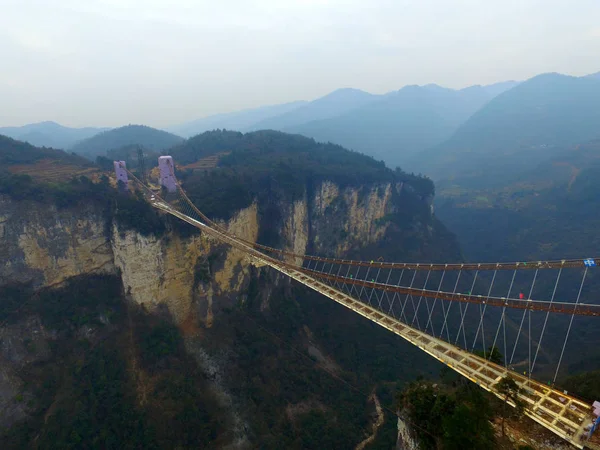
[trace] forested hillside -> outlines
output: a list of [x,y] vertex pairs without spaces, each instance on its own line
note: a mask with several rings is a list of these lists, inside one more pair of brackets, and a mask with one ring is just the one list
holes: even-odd
[[[439,370],[433,360],[386,331],[325,298],[266,269],[257,269],[231,260],[227,246],[215,244],[209,247],[194,228],[162,216],[135,195],[124,195],[111,186],[107,176],[96,181],[80,178],[51,184],[29,180],[22,184],[8,183],[0,194],[6,204],[14,203],[11,214],[39,210],[44,221],[35,232],[37,236],[51,235],[48,252],[66,245],[80,245],[91,217],[88,207],[101,212],[99,227],[130,278],[115,296],[114,277],[106,279],[107,286],[86,278],[61,290],[32,295],[26,285],[6,285],[1,297],[11,299],[0,312],[0,333],[11,340],[10,352],[32,352],[17,372],[11,361],[10,408],[25,408],[14,418],[20,418],[2,437],[8,448],[21,448],[52,439],[65,446],[108,439],[120,448],[140,441],[145,448],[164,447],[167,440],[181,448],[221,448],[237,439],[264,448],[353,448],[372,433],[370,392],[375,388],[383,405],[391,407],[397,382],[409,381],[420,375],[432,376]],[[434,186],[430,180],[389,169],[373,159],[336,146],[278,132],[239,133],[219,131],[198,136],[172,152],[178,164],[190,163],[205,155],[229,151],[209,173],[183,168],[177,172],[198,207],[215,219],[227,219],[256,208],[256,225],[248,220],[244,227],[256,227],[258,242],[286,246],[290,223],[294,224],[294,234],[307,239],[307,252],[317,247],[331,255],[342,241],[353,243],[344,253],[353,257],[422,260],[461,259],[454,237],[431,215],[430,204]],[[124,300],[142,283],[129,281],[154,260],[168,260],[167,255],[149,253],[137,264],[138,253],[153,248],[175,251],[191,240],[179,258],[202,251],[191,265],[155,275],[161,288],[191,272],[193,297],[174,296],[173,305],[190,302],[193,313],[175,329],[164,304],[157,308],[147,296],[142,300],[153,313],[140,308],[125,308]],[[383,200],[389,214],[371,225],[387,230],[381,237],[367,245],[370,233],[355,241],[342,233],[345,222],[364,223],[365,217],[359,211],[377,206]],[[321,218],[316,188],[326,180],[339,185],[342,193]],[[43,227],[64,230],[68,219],[52,219],[56,213],[74,217],[74,223],[85,223],[81,236],[59,241]],[[395,443],[395,415],[386,413],[384,427],[373,444],[387,448]],[[20,332],[39,317],[49,334],[30,343]],[[306,202],[306,218],[289,209],[298,202]],[[25,215],[3,225],[12,231],[25,221]],[[1,251],[18,260],[21,253],[4,246]],[[208,300],[212,302],[210,323],[203,318]],[[241,286],[226,280],[243,273]],[[393,189],[395,193],[386,198],[384,189]]]
[[0,135],[0,192],[14,184],[17,186],[30,183],[32,178],[39,181],[52,182],[65,182],[76,176],[84,175],[92,177],[98,172],[96,167],[88,160],[82,157],[59,150],[48,148],[41,148]]
[[71,151],[90,159],[94,159],[98,156],[105,156],[107,151],[130,145],[139,145],[156,151],[160,151],[171,147],[182,142],[184,139],[180,137],[164,131],[141,125],[129,125],[100,133],[90,138],[83,140],[72,147]]
[[26,164],[32,164],[41,160],[47,159],[59,161],[64,163],[85,164],[89,164],[89,162],[83,158],[64,152],[65,151],[49,148],[42,148],[20,141],[11,138],[6,136],[0,135],[0,163],[5,170],[9,165]]
[[[60,289],[48,289],[35,293],[22,286],[0,287],[0,338],[11,334],[13,338],[0,355],[12,352],[13,364],[18,364],[25,384],[18,398],[16,419],[26,413],[27,419],[16,422],[11,428],[0,427],[0,439],[4,449],[33,448],[75,448],[84,444],[90,447],[137,448],[190,448],[202,441],[203,448],[222,448],[222,442],[226,441],[226,415],[215,396],[210,392],[206,378],[186,351],[178,329],[165,317],[148,314],[143,309],[127,303],[118,278],[114,276],[84,276],[71,280]],[[147,380],[152,379],[151,393],[143,404],[137,401],[136,392]]]
[[479,189],[468,189],[449,184],[441,188],[436,210],[439,217],[457,234],[466,257],[470,260],[491,261],[498,257],[505,261],[544,259],[571,258],[599,253],[600,241],[596,231],[600,225],[600,202],[596,181],[600,175],[600,141],[596,140],[569,148],[565,146],[560,154],[546,162],[541,162],[533,169],[518,175],[509,174],[503,179],[490,180],[496,185]]

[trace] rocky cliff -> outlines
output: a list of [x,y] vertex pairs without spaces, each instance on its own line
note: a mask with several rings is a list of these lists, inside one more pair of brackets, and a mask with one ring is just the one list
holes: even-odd
[[[235,355],[242,345],[255,346],[258,339],[239,336],[246,331],[242,316],[225,316],[230,309],[252,299],[254,309],[265,316],[278,317],[277,322],[293,321],[289,337],[310,348],[308,354],[320,354],[338,372],[342,370],[330,354],[323,331],[336,328],[330,322],[314,323],[310,312],[285,312],[288,307],[307,308],[297,302],[298,294],[307,303],[309,294],[269,268],[256,268],[250,265],[243,254],[184,225],[174,223],[174,219],[164,218],[166,232],[142,233],[121,223],[102,206],[93,201],[76,207],[60,207],[55,204],[12,199],[4,195],[0,201],[0,286],[28,285],[35,289],[60,285],[79,275],[106,274],[118,277],[129,300],[149,311],[166,311],[186,337],[186,349],[204,371],[223,408],[229,410],[234,437],[229,440],[233,448],[244,448],[251,440],[265,440],[263,425],[255,423],[256,417],[274,417],[283,409],[277,405],[267,412],[250,413],[257,407],[248,403],[246,390],[256,387],[256,379],[242,392],[238,391],[236,377],[253,367],[241,362],[246,356]],[[322,181],[315,186],[305,187],[304,194],[290,201],[279,198],[267,205],[258,198],[220,223],[238,236],[302,254],[306,252],[340,257],[358,251],[364,258],[379,254],[402,256],[419,254],[424,259],[434,259],[435,243],[445,238],[427,203],[401,182],[372,183],[355,186],[342,186],[330,181]],[[29,414],[22,397],[28,395],[19,373],[29,362],[20,348],[44,336],[38,347],[45,348],[55,332],[40,327],[34,316],[26,316],[16,325],[0,326],[0,360],[4,369],[0,372],[0,425],[8,425]],[[340,333],[347,333],[348,321],[343,310],[327,317],[343,318]],[[293,353],[285,357],[279,356],[281,369],[290,364]],[[312,404],[323,405],[322,394],[313,393]],[[250,360],[266,369],[273,362],[260,362],[255,355]],[[283,403],[294,410],[296,403],[280,394]],[[280,378],[271,370],[263,379]],[[459,255],[454,242],[450,243],[454,256]],[[386,239],[396,242],[393,248],[385,244]],[[50,357],[36,351],[37,359]],[[272,298],[279,299],[273,312]],[[423,207],[414,213],[415,202]],[[315,338],[312,328],[318,331]]]
[[[58,208],[54,205],[14,201],[5,196],[0,198],[0,251],[3,256],[0,268],[0,285],[15,283],[30,283],[36,288],[57,285],[73,276],[96,273],[119,273],[125,290],[137,304],[143,304],[151,310],[162,304],[166,305],[178,324],[197,312],[194,305],[201,305],[204,323],[212,323],[214,302],[217,298],[229,306],[248,284],[250,269],[244,255],[198,233],[183,237],[172,231],[159,236],[153,235],[145,236],[134,230],[121,228],[117,222],[108,222],[104,212],[93,204],[80,208]],[[401,197],[402,185],[389,183],[341,189],[334,183],[325,181],[316,188],[311,198],[305,193],[303,199],[277,206],[281,213],[276,226],[282,248],[302,255],[309,249],[319,254],[341,256],[351,250],[378,242],[392,223],[380,220],[402,207],[392,201],[392,190]],[[239,211],[228,221],[223,223],[234,235],[256,242],[262,227],[273,227],[273,223],[261,223],[260,206],[255,202],[250,206]]]

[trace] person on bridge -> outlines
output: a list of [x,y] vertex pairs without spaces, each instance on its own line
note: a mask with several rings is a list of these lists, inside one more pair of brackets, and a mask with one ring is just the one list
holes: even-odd
[[520,300],[524,299],[524,294],[521,292],[519,295],[519,299],[522,299]]

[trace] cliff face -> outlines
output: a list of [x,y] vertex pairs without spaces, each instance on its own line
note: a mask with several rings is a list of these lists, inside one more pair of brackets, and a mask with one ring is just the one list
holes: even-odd
[[75,210],[67,209],[58,209],[53,205],[46,205],[34,202],[24,202],[12,201],[8,197],[0,195],[0,270],[0,285],[12,283],[32,283],[35,288],[58,284],[70,277],[87,273],[111,273],[115,271],[113,252],[105,234],[106,221],[102,211],[92,205]]
[[[233,435],[231,448],[246,448],[250,442],[271,432],[254,418],[277,418],[285,408],[281,404],[266,412],[245,398],[245,392],[261,386],[266,395],[288,405],[301,404],[303,400],[295,398],[297,388],[291,386],[272,393],[282,377],[287,380],[290,373],[307,373],[307,367],[295,367],[295,353],[266,356],[264,347],[256,354],[256,345],[269,337],[255,335],[243,312],[227,318],[223,316],[232,306],[252,302],[252,309],[265,317],[272,315],[275,321],[293,321],[280,326],[301,346],[307,343],[341,372],[331,351],[326,349],[323,331],[331,328],[331,323],[312,323],[324,306],[305,306],[311,301],[304,291],[294,291],[289,279],[270,270],[251,266],[244,254],[189,228],[190,233],[180,233],[167,222],[167,231],[160,236],[141,234],[108,217],[104,210],[91,202],[84,207],[61,209],[54,205],[0,198],[0,287],[13,284],[29,284],[35,289],[59,285],[78,275],[105,274],[118,276],[128,299],[151,312],[167,310],[186,338],[186,348],[210,382],[211,389],[221,401],[220,407],[228,412]],[[348,188],[327,181],[305,187],[303,195],[291,202],[276,194],[270,204],[257,200],[220,223],[237,236],[294,252],[338,256],[381,244],[386,239],[395,242],[394,257],[403,258],[403,241],[420,242],[424,248],[447,238],[436,233],[429,207],[402,183],[382,183]],[[18,371],[31,363],[32,354],[41,361],[52,357],[44,350],[56,331],[40,328],[35,316],[25,316],[15,325],[0,324],[0,427],[9,426],[16,420],[28,417],[27,395]],[[402,227],[389,218],[414,207],[415,201],[422,204],[425,215],[403,216]],[[336,389],[332,386],[310,400],[320,406],[328,394]],[[338,325],[339,336],[346,336],[348,319],[344,318]],[[336,305],[326,306],[332,310],[325,317],[341,317]],[[337,400],[331,399],[330,415],[346,409],[333,406]],[[249,378],[253,382],[242,390],[236,386]],[[413,361],[415,356],[408,353],[402,360]],[[311,335],[319,326],[321,339]],[[256,373],[263,370],[262,381],[257,381]],[[36,349],[33,353],[25,348],[33,343]],[[337,415],[334,421],[349,421]],[[372,258],[366,251],[359,256]]]
[[[134,301],[153,311],[160,304],[166,305],[178,324],[200,311],[203,322],[210,327],[214,316],[215,298],[228,305],[235,303],[248,283],[250,271],[249,266],[242,253],[198,234],[185,238],[171,231],[160,237],[144,236],[132,230],[122,230],[117,223],[108,223],[102,212],[90,205],[82,209],[58,209],[52,205],[43,205],[30,202],[16,202],[5,197],[0,199],[0,253],[4,255],[0,269],[0,285],[12,283],[30,283],[37,288],[58,284],[75,275],[98,273],[120,273],[124,289]],[[310,197],[305,193],[304,198],[291,203],[276,205],[281,212],[278,224],[261,223],[260,206],[256,203],[237,212],[225,225],[231,232],[247,240],[256,241],[262,227],[276,227],[283,249],[303,255],[309,246],[318,254],[341,255],[350,249],[376,242],[384,235],[389,223],[377,223],[387,214],[394,212],[396,206],[392,204],[392,189],[401,194],[402,185],[385,184],[342,189],[330,182],[322,182]]]
[[417,450],[421,448],[418,440],[414,436],[411,425],[407,423],[400,417],[398,417],[397,426],[397,430],[398,430],[396,446],[395,450]]

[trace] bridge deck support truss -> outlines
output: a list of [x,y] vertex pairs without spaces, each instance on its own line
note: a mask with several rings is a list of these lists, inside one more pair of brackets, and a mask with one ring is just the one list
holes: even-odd
[[259,252],[253,248],[178,211],[161,201],[154,201],[153,206],[177,217],[206,232],[210,236],[219,239],[248,254],[250,262],[258,266],[269,266],[385,328],[401,337],[484,389],[503,399],[495,386],[502,378],[508,376],[512,377],[523,390],[519,396],[526,406],[524,414],[580,449],[587,447],[600,450],[600,446],[585,441],[586,432],[584,428],[594,420],[591,405],[543,384],[518,374],[503,367],[414,328],[332,287]]

